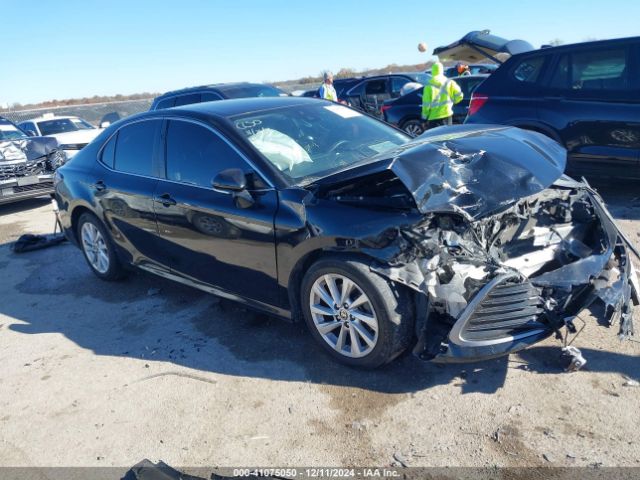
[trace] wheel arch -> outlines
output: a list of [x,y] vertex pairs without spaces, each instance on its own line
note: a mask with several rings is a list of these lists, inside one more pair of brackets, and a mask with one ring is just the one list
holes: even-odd
[[86,205],[81,204],[73,208],[71,212],[71,216],[70,231],[76,244],[79,245],[78,230],[78,223],[81,216],[85,213],[89,213],[97,217],[93,211]]

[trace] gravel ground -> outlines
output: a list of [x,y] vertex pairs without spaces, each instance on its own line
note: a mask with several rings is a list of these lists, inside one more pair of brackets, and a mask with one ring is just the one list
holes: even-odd
[[[595,318],[585,315],[586,329],[576,342],[589,364],[577,373],[565,373],[558,343],[551,339],[512,357],[475,364],[444,366],[420,362],[408,354],[375,373],[356,371],[335,364],[316,347],[303,327],[249,312],[234,304],[140,272],[119,283],[103,283],[91,274],[79,251],[68,244],[22,255],[12,255],[9,244],[24,232],[43,233],[51,231],[53,220],[48,200],[32,200],[0,209],[0,466],[130,466],[144,458],[185,466],[337,466],[392,465],[399,460],[411,466],[640,466],[640,433],[636,419],[640,406],[640,389],[627,379],[640,377],[640,344],[635,340],[618,342],[615,328],[600,326]],[[603,190],[613,213],[633,241],[640,245],[640,199],[634,187]]]

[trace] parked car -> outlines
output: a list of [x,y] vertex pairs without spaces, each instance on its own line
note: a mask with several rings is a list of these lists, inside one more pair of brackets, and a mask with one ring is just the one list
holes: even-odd
[[[422,97],[423,89],[417,89],[397,99],[385,102],[381,109],[383,117],[385,121],[402,129],[414,137],[423,133],[421,116],[422,106]],[[470,75],[454,78],[462,90],[464,97],[462,101],[453,107],[453,123],[458,124],[463,123],[467,115],[471,94],[479,84],[487,78],[487,75]]]
[[469,112],[468,123],[497,123],[516,126],[540,132],[561,143],[568,151],[567,174],[595,178],[609,178],[640,179],[640,37],[583,43],[543,49],[513,57],[475,91]]
[[83,119],[75,116],[57,116],[53,114],[45,114],[39,117],[30,119],[19,123],[19,127],[31,136],[47,136],[56,138],[60,146],[65,152],[67,157],[70,158],[94,139],[101,131]]
[[335,359],[352,366],[373,367],[389,362],[413,344],[418,356],[447,362],[491,357],[522,349],[565,328],[582,308],[599,298],[608,302],[607,317],[619,320],[621,335],[632,332],[632,303],[637,301],[637,279],[628,255],[632,251],[596,193],[587,186],[564,177],[565,149],[543,135],[509,127],[460,125],[433,129],[415,140],[383,122],[347,107],[322,100],[290,97],[213,102],[139,114],[110,127],[57,172],[56,196],[66,237],[81,248],[91,270],[102,280],[117,280],[130,265],[295,321],[303,317],[316,341]]
[[8,203],[53,193],[53,172],[66,161],[65,153],[59,147],[55,138],[47,137],[31,137],[6,118],[0,117],[0,204]]
[[154,99],[150,110],[156,110],[191,104],[227,99],[231,99],[255,97],[269,97],[288,96],[285,92],[278,88],[270,85],[254,83],[240,82],[242,83],[224,83],[193,87],[168,92]]
[[422,72],[409,72],[405,73],[391,74],[367,77],[340,79],[334,80],[334,86],[339,100],[344,102],[351,106],[374,116],[381,117],[381,108],[384,102],[388,100],[400,97],[402,88],[409,82],[416,82],[424,84],[430,78],[429,74]]

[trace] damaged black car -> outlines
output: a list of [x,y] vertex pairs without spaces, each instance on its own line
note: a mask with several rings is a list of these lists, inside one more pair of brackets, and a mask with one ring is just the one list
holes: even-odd
[[53,172],[66,161],[66,155],[59,147],[56,139],[47,137],[30,137],[7,119],[0,117],[0,204],[8,203],[53,193]]
[[420,358],[446,362],[479,360],[515,352],[554,334],[562,338],[574,330],[577,315],[598,300],[605,306],[605,316],[623,337],[633,334],[632,307],[638,304],[638,282],[630,255],[638,253],[620,231],[595,190],[563,175],[567,153],[557,143],[538,133],[491,125],[441,127],[414,139],[388,125],[342,105],[304,98],[271,98],[205,103],[137,115],[109,128],[56,173],[56,196],[66,236],[80,247],[92,271],[103,280],[119,280],[133,266],[293,321],[305,320],[313,337],[333,358],[351,366],[378,367],[411,348]]

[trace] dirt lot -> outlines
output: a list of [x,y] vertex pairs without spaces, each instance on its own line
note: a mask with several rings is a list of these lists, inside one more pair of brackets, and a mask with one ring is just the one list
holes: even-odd
[[[130,466],[146,457],[174,465],[275,466],[391,465],[399,459],[410,466],[493,466],[568,465],[640,466],[640,434],[636,417],[640,407],[640,387],[624,385],[640,375],[640,345],[638,339],[619,343],[616,328],[606,328],[587,315],[587,328],[577,341],[589,364],[578,373],[565,373],[558,343],[553,339],[512,357],[470,365],[440,366],[419,361],[408,355],[377,372],[354,371],[333,363],[315,346],[303,327],[264,317],[191,289],[141,273],[115,284],[103,283],[92,275],[78,250],[67,245],[21,255],[11,253],[9,244],[24,232],[49,232],[54,224],[48,201],[34,200],[0,209],[0,466]],[[640,195],[631,188],[603,190],[615,217],[636,244],[640,244]],[[636,326],[640,329],[640,316],[636,310]]]

